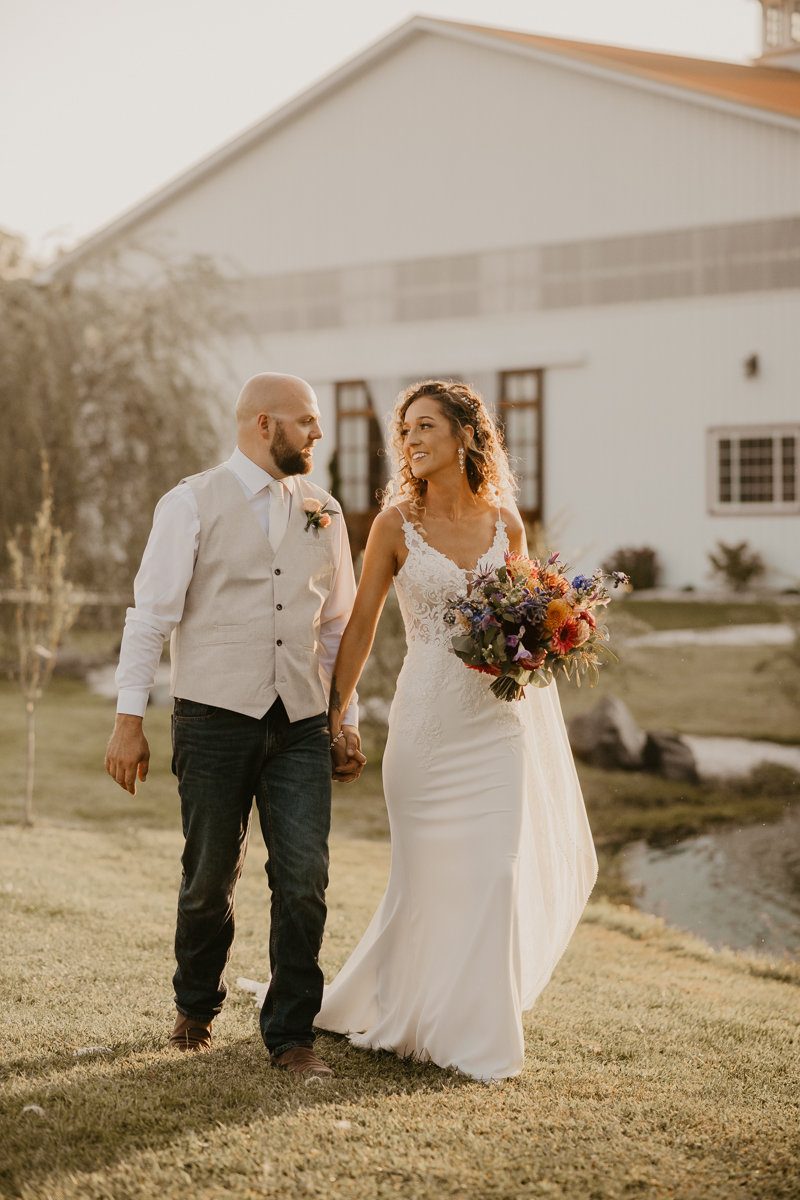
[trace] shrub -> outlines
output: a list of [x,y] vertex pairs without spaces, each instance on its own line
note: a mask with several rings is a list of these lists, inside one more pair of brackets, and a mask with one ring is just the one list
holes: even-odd
[[744,541],[735,545],[728,545],[721,541],[717,541],[719,554],[709,552],[708,556],[715,573],[723,576],[728,585],[736,592],[742,592],[755,580],[763,576],[766,569],[765,564],[760,554],[750,551],[748,543]]
[[602,567],[607,574],[617,571],[623,572],[627,575],[634,590],[642,590],[657,587],[661,572],[661,568],[656,551],[650,547],[631,548],[619,548]]

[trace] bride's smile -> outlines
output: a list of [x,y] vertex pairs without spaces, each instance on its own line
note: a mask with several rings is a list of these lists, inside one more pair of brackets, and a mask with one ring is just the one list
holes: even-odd
[[[443,471],[452,471],[456,476],[461,472],[458,453],[462,443],[454,437],[450,423],[430,400],[426,398],[410,404],[406,414],[406,419],[402,431],[405,458],[414,477],[427,480]],[[469,425],[464,428],[465,435],[471,438],[474,431]]]

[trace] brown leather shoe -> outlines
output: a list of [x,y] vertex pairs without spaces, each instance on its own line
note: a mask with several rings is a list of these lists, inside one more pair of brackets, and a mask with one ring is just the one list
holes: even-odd
[[297,1046],[289,1049],[278,1056],[270,1056],[272,1064],[280,1069],[295,1073],[324,1078],[334,1078],[334,1072],[310,1048]]
[[169,1046],[182,1052],[195,1051],[210,1051],[212,1038],[211,1032],[212,1022],[203,1023],[191,1018],[178,1014],[174,1029],[169,1040]]

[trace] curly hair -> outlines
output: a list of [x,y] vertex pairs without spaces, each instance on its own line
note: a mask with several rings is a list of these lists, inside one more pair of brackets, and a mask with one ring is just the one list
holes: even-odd
[[464,445],[466,476],[473,493],[492,504],[512,501],[516,491],[516,485],[501,438],[480,395],[466,383],[438,380],[428,380],[414,384],[398,397],[390,422],[391,448],[393,474],[382,496],[382,509],[409,499],[412,516],[417,521],[423,508],[422,499],[427,489],[427,481],[415,478],[405,457],[402,432],[408,407],[421,397],[429,397],[438,403],[443,414],[449,421],[453,435],[457,438],[468,425],[475,431],[472,436],[467,435]]

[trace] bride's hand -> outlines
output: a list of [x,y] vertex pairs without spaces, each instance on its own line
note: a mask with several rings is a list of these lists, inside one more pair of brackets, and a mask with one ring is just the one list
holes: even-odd
[[336,744],[331,751],[332,765],[332,779],[337,782],[348,783],[357,779],[367,761],[361,750],[360,734],[355,726],[344,725],[341,732],[345,735]]

